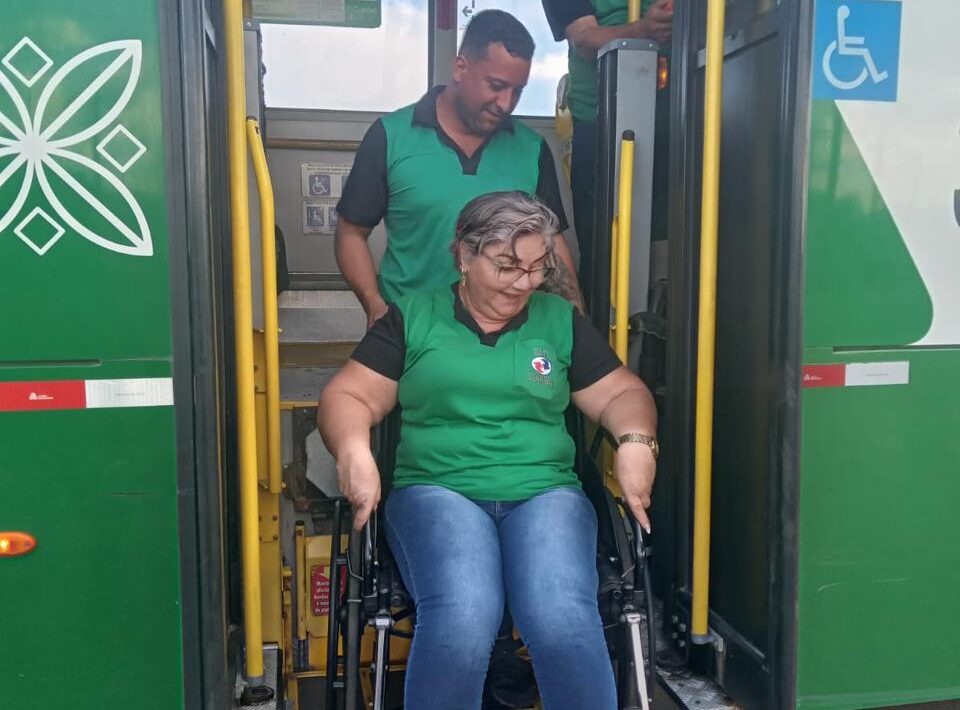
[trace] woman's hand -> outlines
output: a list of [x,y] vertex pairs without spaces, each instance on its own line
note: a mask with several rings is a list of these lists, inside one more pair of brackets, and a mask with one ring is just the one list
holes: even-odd
[[656,470],[656,460],[649,445],[637,442],[627,442],[620,445],[616,455],[616,474],[625,500],[634,516],[647,533],[651,533],[651,526],[647,511],[651,503],[651,496]]
[[[572,393],[571,400],[589,418],[596,421],[616,438],[628,433],[653,433],[657,431],[656,409],[652,395],[642,380],[622,365],[590,386]],[[645,510],[650,506],[650,498],[656,470],[656,460],[652,448],[645,443],[628,441],[620,445],[616,459],[616,473],[625,500],[634,516],[649,534],[651,525]]]
[[318,429],[328,450],[336,459],[340,489],[350,502],[354,511],[354,523],[358,530],[364,525],[380,501],[381,491],[379,472],[370,447],[370,428],[382,420],[395,407],[397,400],[397,382],[376,372],[351,358],[321,392],[317,419]]
[[373,455],[369,447],[358,447],[357,449],[342,454],[337,462],[339,485],[342,492],[351,503],[354,513],[354,526],[357,531],[361,530],[379,504],[381,496],[381,485],[379,472]]

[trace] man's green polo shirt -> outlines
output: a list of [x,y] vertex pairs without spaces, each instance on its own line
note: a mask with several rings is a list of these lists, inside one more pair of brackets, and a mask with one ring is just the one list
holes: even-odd
[[[544,6],[551,29],[557,41],[564,41],[566,26],[578,18],[592,14],[596,17],[598,25],[606,27],[626,24],[628,19],[627,0],[544,0]],[[573,117],[579,121],[592,122],[597,121],[598,86],[597,65],[596,60],[585,58],[578,54],[571,44],[568,49],[569,85],[568,102]],[[642,0],[641,9],[643,14],[653,4],[654,0]]]
[[527,306],[500,331],[485,334],[463,305],[454,286],[404,295],[368,332],[351,358],[385,377],[398,381],[398,400],[401,407],[401,424],[393,486],[438,485],[478,500],[522,501],[552,488],[579,485],[573,468],[574,447],[563,420],[571,392],[587,388],[618,368],[621,364],[603,337],[566,300],[552,294],[533,292]]
[[438,124],[435,103],[444,87],[436,87],[417,102],[377,120],[364,137],[337,209],[341,216],[352,223],[372,228],[383,218],[387,232],[387,249],[380,266],[379,281],[382,297],[390,303],[410,292],[449,283],[457,277],[449,247],[454,237],[456,219],[463,206],[475,197],[492,191],[519,190],[536,195],[557,214],[563,230],[566,226],[552,154],[543,137],[524,125],[508,118],[472,156],[466,156]]

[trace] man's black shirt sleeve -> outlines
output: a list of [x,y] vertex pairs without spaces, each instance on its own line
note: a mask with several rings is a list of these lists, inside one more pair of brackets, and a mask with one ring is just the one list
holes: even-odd
[[536,193],[538,198],[555,213],[559,221],[559,232],[564,232],[569,226],[565,213],[562,202],[553,155],[546,141],[542,139],[539,157],[539,175]]
[[579,312],[573,310],[573,345],[571,355],[571,362],[568,372],[568,380],[572,392],[579,391],[595,383],[618,368],[621,364],[620,360],[600,333],[579,313]]
[[370,127],[364,137],[356,153],[352,168],[337,206],[338,213],[346,220],[357,225],[372,228],[378,224],[386,211],[388,198],[386,156],[387,152],[387,142],[385,130],[381,120],[377,119]]
[[405,344],[404,323],[401,311],[393,304],[389,304],[387,313],[376,322],[365,335],[351,356],[352,359],[382,375],[395,381],[399,381],[405,365]]
[[544,11],[554,37],[557,42],[566,39],[565,30],[569,24],[582,17],[595,15],[595,11],[588,0],[542,0]]

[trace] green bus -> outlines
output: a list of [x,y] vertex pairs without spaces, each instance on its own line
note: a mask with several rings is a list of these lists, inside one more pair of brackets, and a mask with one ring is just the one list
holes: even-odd
[[[0,708],[170,710],[256,706],[297,710],[327,707],[329,597],[340,593],[331,547],[330,503],[338,497],[331,461],[313,427],[316,397],[365,331],[364,314],[339,275],[333,255],[334,203],[309,191],[311,173],[346,179],[359,139],[373,120],[400,105],[408,73],[414,96],[445,81],[463,23],[476,10],[503,6],[529,24],[542,21],[540,4],[468,0],[347,0],[311,3],[276,0],[8,1],[0,28],[0,470]],[[655,183],[632,197],[648,207],[641,282],[651,295],[642,312],[631,312],[630,366],[642,372],[658,398],[663,449],[652,511],[656,534],[652,564],[659,685],[651,707],[835,710],[960,707],[960,277],[960,60],[955,49],[960,3],[950,0],[726,0],[722,44],[715,351],[710,505],[696,507],[697,349],[708,5],[721,0],[677,0],[672,44],[659,50],[662,83],[646,152],[638,151],[637,170],[651,170]],[[517,113],[562,155],[550,97]],[[552,81],[563,46],[546,44],[533,76]],[[598,280],[609,286],[610,240],[601,238]],[[694,557],[709,558],[707,585],[694,591]],[[708,524],[709,548],[695,553],[694,527]],[[289,281],[275,299],[274,253]],[[641,91],[624,75],[610,79],[622,95]],[[707,629],[692,628],[696,607],[706,604]],[[390,666],[402,676],[404,646]]]

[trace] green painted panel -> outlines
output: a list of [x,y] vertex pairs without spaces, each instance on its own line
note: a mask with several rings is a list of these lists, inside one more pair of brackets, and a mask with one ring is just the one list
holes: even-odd
[[901,235],[835,103],[831,101],[812,101],[804,321],[804,342],[807,347],[828,346],[883,346],[908,344],[919,340],[930,327],[933,312],[930,298]]
[[[960,256],[955,197],[957,186],[957,64],[952,53],[960,6],[955,0],[902,1],[896,101],[813,101],[811,118],[804,307],[804,364],[909,362],[908,384],[804,389],[802,395],[798,616],[798,707],[804,710],[850,710],[960,699],[960,460],[960,308],[955,264]],[[877,3],[849,3],[854,15]],[[819,73],[819,57],[813,57],[813,71]]]
[[0,33],[0,57],[20,47],[8,60],[27,82],[7,67],[0,67],[0,300],[7,305],[0,315],[0,360],[60,360],[64,359],[153,357],[170,352],[166,193],[160,67],[155,0],[131,0],[121,3],[78,3],[67,0],[5,3]]
[[[69,0],[4,3],[0,39],[0,195],[0,382],[34,380],[82,380],[169,377],[172,369],[170,291],[163,107],[156,0],[129,0],[119,3],[79,3]],[[28,556],[0,561],[3,611],[0,615],[0,706],[25,710],[76,709],[175,710],[184,706],[177,478],[174,409],[170,406],[0,414],[0,529],[22,529],[36,535],[39,547]]]
[[4,707],[26,710],[123,708],[127,710],[172,710],[183,707],[181,674],[179,564],[177,550],[177,502],[172,443],[174,435],[173,408],[151,408],[0,414],[4,443],[0,475],[5,484],[0,516],[5,527],[33,532],[39,543],[34,553],[0,563],[4,611],[0,616],[0,676]]
[[960,498],[960,350],[917,350],[837,354],[827,348],[807,350],[805,363],[910,361],[910,382],[904,385],[804,389],[802,397],[802,451],[798,674],[798,707],[802,710],[849,710],[960,697],[960,518],[957,514]]

